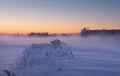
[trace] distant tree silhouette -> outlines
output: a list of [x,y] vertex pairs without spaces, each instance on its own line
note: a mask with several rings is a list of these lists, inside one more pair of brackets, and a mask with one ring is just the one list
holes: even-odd
[[40,32],[42,33],[39,32],[35,33],[37,32],[32,32],[27,35],[29,36],[49,36],[48,32]]
[[84,28],[82,29],[80,34],[82,35],[80,36],[84,36],[95,35],[107,35],[105,36],[112,35],[120,35],[120,30],[105,30],[107,29],[99,30],[89,30],[89,28]]

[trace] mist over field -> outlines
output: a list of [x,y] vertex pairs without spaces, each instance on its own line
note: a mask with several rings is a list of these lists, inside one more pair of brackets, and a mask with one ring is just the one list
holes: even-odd
[[[59,35],[52,37],[29,37],[25,35],[21,36],[7,35],[0,35],[0,70],[2,74],[2,70],[7,69],[5,70],[10,70],[16,74],[16,76],[40,76],[38,75],[47,76],[57,76],[55,75],[64,76],[68,75],[73,76],[96,76],[119,76],[120,74],[120,37],[119,35],[115,36],[94,36],[82,37],[79,35],[69,35],[63,36]],[[25,67],[27,68],[17,69],[13,69],[14,66],[13,65],[22,55],[25,49],[25,48],[30,47],[32,43],[36,44],[36,47],[40,48],[39,44],[49,43],[51,41],[55,40],[58,39],[66,44],[67,47],[69,47],[69,50],[72,51],[72,52],[74,56],[71,60],[70,62],[65,60],[58,64],[55,61],[55,64],[45,64],[37,65],[35,64],[31,66]],[[35,54],[34,50],[31,51]],[[37,53],[41,53],[40,51]],[[33,49],[34,49],[35,48],[30,48]],[[37,57],[36,55],[36,57],[35,60]],[[1,74],[0,76],[2,76]]]
[[120,0],[0,0],[0,76],[120,76]]

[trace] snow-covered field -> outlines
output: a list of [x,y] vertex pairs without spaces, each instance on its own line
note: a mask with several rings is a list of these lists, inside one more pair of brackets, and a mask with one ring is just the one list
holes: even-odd
[[[0,35],[0,69],[1,73],[5,73],[3,71],[4,69],[9,70],[10,70],[16,74],[16,76],[68,76],[66,75],[71,76],[120,76],[120,36],[105,36],[107,37],[99,36],[81,37],[78,35],[63,36],[49,37],[32,37],[22,36],[4,35]],[[12,69],[15,63],[22,55],[22,53],[25,49],[27,47],[34,43],[35,44],[49,43],[51,41],[56,39],[58,39],[64,42],[69,49],[69,50],[73,52],[74,58],[69,61],[63,61],[59,63],[42,64],[38,65],[29,66],[25,68],[21,69]]]

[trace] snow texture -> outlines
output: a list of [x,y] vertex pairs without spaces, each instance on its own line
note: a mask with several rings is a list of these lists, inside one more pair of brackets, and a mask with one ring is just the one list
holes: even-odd
[[[5,36],[0,35],[0,76],[68,76],[66,75],[71,76],[120,76],[120,49],[119,44],[120,46],[120,36],[97,36],[81,37],[77,35],[60,36],[52,37],[35,37],[17,36],[9,36],[5,35]],[[13,65],[10,67],[11,63]]]

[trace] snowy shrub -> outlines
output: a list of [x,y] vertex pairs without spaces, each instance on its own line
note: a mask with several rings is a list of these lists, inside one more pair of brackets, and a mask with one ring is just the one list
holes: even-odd
[[25,49],[23,52],[22,56],[16,61],[16,65],[15,65],[17,69],[25,68],[28,67],[37,65],[46,64],[61,63],[62,61],[66,61],[71,59],[73,58],[73,54],[70,50],[66,45],[66,44],[57,39],[55,40],[48,42],[50,43],[38,44],[33,44]]
[[4,70],[0,71],[0,76],[16,76],[12,71],[8,70]]

